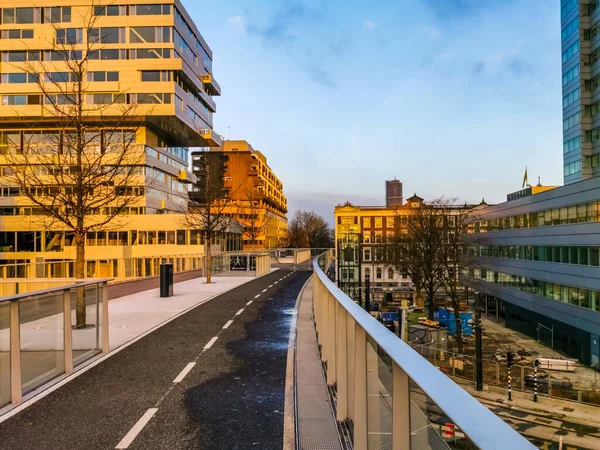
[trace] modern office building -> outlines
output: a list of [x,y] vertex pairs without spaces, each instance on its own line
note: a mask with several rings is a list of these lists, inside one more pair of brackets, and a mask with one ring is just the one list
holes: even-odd
[[399,180],[395,179],[393,180],[386,181],[386,207],[389,208],[403,205],[403,185]]
[[586,364],[599,367],[600,360],[600,220],[598,213],[600,194],[600,151],[599,128],[594,126],[599,104],[596,98],[599,92],[600,68],[597,63],[600,46],[597,37],[600,24],[600,9],[596,1],[561,0],[564,143],[564,186],[548,190],[537,186],[508,195],[508,201],[481,211],[481,218],[472,236],[474,263],[465,280],[466,284],[480,290],[486,298],[486,310],[490,310],[509,327],[519,330]]
[[226,140],[222,148],[213,148],[208,152],[193,152],[193,171],[201,183],[202,169],[201,158],[208,157],[209,161],[210,172],[221,181],[228,194],[228,203],[223,213],[235,219],[245,227],[243,243],[244,250],[271,248],[279,247],[287,237],[288,226],[287,215],[287,199],[283,192],[283,184],[268,165],[266,157],[259,151],[254,149],[246,140]]
[[[86,259],[105,261],[108,265],[120,258],[146,258],[164,255],[202,252],[202,242],[197,230],[187,230],[181,217],[188,205],[188,185],[196,180],[189,168],[189,147],[220,147],[223,141],[213,130],[214,96],[220,95],[220,88],[212,73],[212,51],[179,0],[108,1],[76,0],[13,0],[2,3],[0,33],[0,216],[0,261],[30,261],[37,258],[52,260],[72,259],[75,255],[72,234],[57,221],[49,223],[35,201],[12,182],[11,169],[15,157],[36,146],[38,153],[54,154],[60,162],[64,144],[73,134],[55,112],[56,105],[72,105],[73,85],[79,81],[70,70],[69,61],[83,61],[85,93],[82,103],[91,136],[87,145],[101,154],[115,150],[113,146],[127,145],[127,155],[118,162],[128,172],[134,164],[134,184],[123,189],[123,194],[136,197],[119,216],[104,227],[87,234]],[[56,178],[45,178],[50,185],[34,186],[45,176],[66,169],[28,162],[36,177],[31,186],[40,198],[59,195],[72,187],[56,182]],[[86,219],[100,223],[111,213],[111,206],[91,210]],[[124,116],[116,112],[135,104],[135,114]]]
[[562,75],[563,97],[563,142],[564,164],[564,183],[567,184],[588,179],[600,173],[600,129],[596,123],[599,107],[598,99],[600,74],[597,63],[600,52],[600,42],[597,38],[600,27],[600,9],[597,1],[591,0],[580,1],[574,0],[561,0]]

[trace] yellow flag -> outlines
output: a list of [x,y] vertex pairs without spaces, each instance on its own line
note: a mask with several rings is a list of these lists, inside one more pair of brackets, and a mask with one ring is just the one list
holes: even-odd
[[525,188],[527,184],[528,180],[528,171],[527,166],[525,172],[524,176],[522,188]]

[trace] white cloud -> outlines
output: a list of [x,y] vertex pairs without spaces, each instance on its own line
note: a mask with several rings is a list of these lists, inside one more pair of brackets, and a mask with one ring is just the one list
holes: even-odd
[[375,27],[375,23],[371,20],[365,20],[364,25],[365,27],[369,29],[373,29]]
[[243,17],[238,15],[239,16],[235,16],[229,17],[227,19],[230,25],[238,32],[245,32],[246,28],[245,21]]
[[434,26],[428,25],[421,25],[420,27],[420,31],[427,36],[430,40],[435,41],[441,38],[442,36],[442,31],[438,28]]

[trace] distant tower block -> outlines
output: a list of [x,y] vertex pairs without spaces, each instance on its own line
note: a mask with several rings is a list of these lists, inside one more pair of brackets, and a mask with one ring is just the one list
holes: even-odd
[[391,208],[403,205],[403,186],[401,182],[394,177],[394,180],[386,181],[386,207]]

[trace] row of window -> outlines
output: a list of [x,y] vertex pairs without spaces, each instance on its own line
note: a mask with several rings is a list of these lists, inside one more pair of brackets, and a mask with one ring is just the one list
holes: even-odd
[[187,170],[188,166],[184,164],[180,163],[174,159],[162,153],[161,153],[150,147],[146,147],[146,155],[154,158],[164,162],[174,167],[175,167],[179,170]]
[[[206,69],[210,73],[212,73],[212,61],[209,56],[207,52],[204,48],[192,29],[187,23],[180,12],[176,8],[175,13],[175,22],[178,27],[187,33],[188,39],[195,43],[195,49],[199,52],[200,56],[199,58],[193,51],[195,62],[195,66],[198,67],[202,63]],[[182,47],[183,49],[183,44],[179,43]],[[177,38],[177,34],[175,38]]]
[[[89,52],[88,59],[93,60],[123,60],[172,58],[173,53],[171,48],[149,48],[143,49],[139,49],[104,49],[92,50]],[[42,52],[38,51],[12,51],[2,52],[0,56],[1,62],[10,62],[14,63],[23,62],[58,61],[81,60],[83,56],[82,50],[57,50],[55,51],[46,51]]]
[[[77,133],[66,130],[10,130],[8,131],[0,131],[0,147],[4,146],[19,149],[25,144],[30,145],[44,145],[60,143],[69,143],[69,141],[76,141],[78,136]],[[90,131],[84,131],[83,135],[84,139],[87,143],[103,143],[106,145],[130,145],[136,143],[136,132],[132,130],[113,130],[87,129]]]
[[473,256],[477,256],[525,260],[557,263],[598,267],[600,264],[600,247],[596,246],[476,246],[469,249],[469,253]]
[[581,136],[577,136],[563,143],[563,150],[565,154],[574,151],[579,150],[581,147]]
[[580,76],[580,69],[579,65],[577,65],[567,71],[563,76],[563,86],[567,84]]
[[[88,105],[134,104],[172,104],[173,93],[150,93],[130,94],[116,93],[112,94],[108,93],[97,93],[93,94],[87,94],[86,99]],[[76,102],[76,94],[67,94],[49,95],[43,96],[38,94],[28,95],[2,95],[2,105],[7,106],[18,106],[41,105],[43,103],[47,105],[74,105]]]
[[52,23],[71,22],[72,18],[72,11],[71,7],[47,7],[43,8],[37,7],[13,8],[3,8],[1,11],[1,24],[23,24],[46,23]]
[[475,233],[480,233],[505,230],[548,226],[552,226],[600,221],[599,213],[600,207],[599,202],[591,202],[551,209],[502,218],[475,222],[474,227]]
[[129,16],[160,15],[171,15],[171,5],[165,4],[166,5],[154,4],[152,5],[122,5],[100,6],[94,7],[94,16],[124,16],[131,15]]
[[[47,212],[43,208],[29,207],[0,207],[0,216],[48,216]],[[158,214],[164,212],[161,210],[156,210],[155,208],[139,207],[128,207],[124,208],[119,208],[120,214],[125,215]],[[113,212],[113,208],[107,208],[102,212],[99,208],[90,211],[89,215],[97,215],[110,214]]]
[[2,30],[0,33],[0,39],[34,39],[34,30],[30,29],[11,29],[9,30]]
[[566,108],[580,99],[580,89],[579,87],[573,91],[565,96],[563,99],[563,108]]
[[580,42],[581,41],[577,40],[566,49],[562,54],[562,62],[564,63],[579,53],[580,46]]
[[[5,73],[0,75],[0,83],[7,84],[16,84],[39,83],[40,79],[40,75],[38,74],[21,72],[19,73]],[[43,74],[43,80],[47,83],[77,82],[78,80],[77,74],[72,72],[48,72]],[[88,72],[87,78],[88,82],[119,81],[119,72],[91,71],[93,72]],[[149,81],[144,79],[142,75],[142,81]]]
[[555,283],[548,281],[542,281],[520,276],[480,269],[472,269],[468,271],[468,276],[488,282],[531,293],[543,297],[596,311],[600,311],[600,291],[586,289]]
[[578,0],[561,0],[561,18],[562,18],[568,15],[572,10],[578,6]]
[[575,32],[579,30],[579,17],[576,17],[564,27],[561,34],[561,37],[563,41],[573,34]]
[[580,120],[581,116],[579,112],[578,112],[574,114],[563,120],[563,131],[565,131],[579,124],[580,124]]
[[582,169],[582,166],[581,161],[574,161],[576,162],[569,163],[564,165],[564,176],[567,176],[579,173]]

